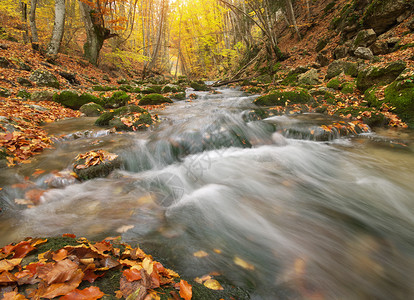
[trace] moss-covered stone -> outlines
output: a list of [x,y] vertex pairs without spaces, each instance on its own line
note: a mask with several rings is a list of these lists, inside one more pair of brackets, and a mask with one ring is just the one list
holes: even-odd
[[206,84],[201,82],[194,81],[190,83],[191,88],[192,88],[196,91],[209,91],[210,89]]
[[326,86],[328,87],[326,88],[331,88],[337,90],[339,90],[341,86],[341,80],[338,78],[334,78],[332,79],[328,82]]
[[142,88],[141,86],[141,93],[144,94],[153,94],[157,93],[155,89],[151,87],[147,86],[143,86]]
[[24,89],[20,89],[17,94],[16,96],[23,99],[29,99],[31,98],[31,94]]
[[112,86],[108,86],[96,85],[91,88],[95,91],[111,91],[116,90],[119,88]]
[[389,122],[388,118],[382,113],[377,110],[378,109],[358,106],[349,106],[349,107],[338,109],[335,113],[335,115],[341,116],[346,116],[350,115],[355,118],[359,118],[366,124],[372,127],[379,127],[386,126]]
[[184,92],[185,90],[181,87],[177,85],[170,84],[166,84],[168,85],[163,86],[161,92],[162,93],[171,93],[169,92],[175,93]]
[[0,88],[0,97],[10,97],[11,93],[8,89],[1,87]]
[[127,79],[123,78],[120,79],[116,81],[118,82],[116,83],[121,84],[128,84],[129,82]]
[[341,85],[341,92],[344,94],[349,94],[354,92],[355,84],[350,82],[347,82]]
[[76,110],[80,109],[81,106],[88,103],[93,102],[101,105],[103,101],[99,98],[93,95],[86,93],[81,94],[83,95],[78,95],[78,93],[74,91],[68,91],[70,90],[66,91],[63,91],[59,94],[57,93],[53,95],[53,101],[54,101],[72,109],[76,109]]
[[124,114],[118,116],[114,116],[109,122],[109,126],[114,127],[119,131],[135,131],[141,129],[145,129],[153,123],[150,113],[146,111],[140,113],[132,112],[128,112]]
[[288,73],[285,78],[282,80],[281,84],[285,86],[297,86],[298,84],[298,74],[296,73]]
[[[108,176],[112,171],[116,169],[121,167],[122,164],[120,159],[116,157],[116,159],[110,161],[100,162],[102,163],[96,165],[90,166],[84,169],[81,169],[73,168],[73,170],[76,174],[79,180],[86,181],[84,180],[89,180],[95,178],[100,178]],[[82,161],[78,162],[82,164]]]
[[106,108],[110,108],[112,109],[121,107],[127,105],[130,100],[130,96],[124,91],[117,91],[112,94],[111,97],[105,99],[104,102],[104,107]]
[[172,100],[159,94],[150,94],[145,96],[139,101],[139,105],[157,105],[165,103],[172,103]]
[[402,120],[408,124],[410,128],[414,128],[414,76],[412,76],[412,79],[408,79],[394,82],[387,87],[384,92],[385,96],[385,101],[391,104],[392,107],[395,107],[394,111]]
[[326,73],[325,79],[330,79],[339,75],[342,73],[355,77],[358,75],[358,67],[356,63],[340,60],[336,60],[329,65],[327,71],[327,75]]
[[100,126],[108,126],[109,124],[109,122],[114,116],[115,115],[114,112],[103,112],[105,113],[101,114],[99,118],[95,121],[95,125]]
[[375,86],[368,89],[364,92],[364,98],[365,102],[368,107],[373,107],[378,108],[382,105],[381,104],[376,95],[377,89],[379,89]]
[[396,61],[389,64],[385,67],[369,67],[359,72],[356,83],[359,90],[364,91],[370,87],[374,85],[384,85],[389,84],[393,81],[402,73],[406,66],[405,62],[401,61]]
[[104,111],[103,107],[98,104],[91,102],[81,106],[79,110],[84,114],[89,117],[96,116],[100,116]]
[[114,110],[110,112],[105,112],[95,121],[95,125],[100,126],[108,126],[111,119],[115,117],[134,112],[139,113],[143,113],[148,111],[136,105],[127,105]]
[[283,106],[287,103],[292,104],[303,104],[311,102],[315,99],[306,91],[300,90],[302,91],[275,91],[267,95],[262,96],[256,99],[253,103],[257,105],[266,106]]
[[185,100],[186,98],[186,93],[184,92],[177,92],[179,93],[175,93],[171,95],[171,98],[177,100]]
[[51,72],[39,69],[37,70],[36,70],[30,75],[29,79],[37,84],[37,86],[42,86],[55,88],[59,89],[60,85],[57,79]]

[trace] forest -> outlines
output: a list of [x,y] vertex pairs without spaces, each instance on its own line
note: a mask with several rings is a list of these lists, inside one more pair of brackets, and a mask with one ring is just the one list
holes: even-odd
[[414,254],[414,184],[414,0],[0,0],[0,299],[197,299],[287,299],[310,300],[351,299],[405,300],[413,298]]

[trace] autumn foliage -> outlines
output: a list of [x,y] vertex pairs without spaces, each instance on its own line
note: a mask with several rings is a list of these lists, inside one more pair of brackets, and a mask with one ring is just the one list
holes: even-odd
[[56,250],[39,251],[39,246],[48,243],[48,239],[28,239],[14,245],[7,245],[0,249],[0,295],[5,299],[33,299],[63,297],[59,299],[101,299],[105,294],[95,283],[106,276],[108,272],[120,272],[119,291],[113,291],[117,298],[132,296],[135,299],[160,299],[157,288],[168,287],[178,289],[181,297],[187,300],[192,299],[192,286],[184,280],[178,282],[179,274],[167,268],[142,251],[139,247],[134,248],[126,244],[118,243],[116,239],[112,238],[95,243],[83,238],[75,240],[74,235],[65,235],[66,241],[73,239],[70,244]]

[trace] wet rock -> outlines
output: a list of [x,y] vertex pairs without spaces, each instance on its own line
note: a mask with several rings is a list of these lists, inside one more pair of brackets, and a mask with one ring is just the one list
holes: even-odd
[[412,10],[413,5],[412,1],[402,0],[374,0],[367,6],[362,20],[365,27],[372,28],[376,33],[380,34],[385,32],[397,23],[397,18],[408,10]]
[[358,65],[355,63],[342,60],[336,60],[329,65],[325,79],[330,79],[341,74],[342,73],[355,77],[358,75]]
[[392,107],[395,107],[394,111],[402,120],[408,124],[410,128],[414,128],[414,76],[412,76],[406,80],[399,80],[394,82],[387,87],[384,92],[386,102],[391,104]]
[[81,106],[79,110],[84,114],[89,117],[91,117],[100,116],[104,111],[103,107],[96,103],[92,102],[91,102]]
[[157,105],[165,103],[172,103],[172,100],[159,94],[150,94],[145,96],[139,101],[139,105]]
[[12,68],[13,66],[13,65],[9,60],[4,57],[0,57],[0,67],[5,68]]
[[52,101],[54,93],[50,91],[36,91],[32,93],[31,100],[36,102],[43,101]]
[[175,93],[171,95],[171,98],[177,100],[185,100],[186,98],[186,93],[184,92],[178,92],[180,93]]
[[162,88],[161,93],[168,93],[172,92],[173,93],[184,92],[184,89],[177,85],[169,84],[166,85]]
[[388,43],[384,41],[377,41],[371,45],[370,48],[373,54],[376,55],[383,55],[388,53],[389,51]]
[[32,87],[33,85],[31,81],[27,79],[22,77],[18,77],[17,80],[18,83],[22,86],[28,87]]
[[78,169],[75,164],[73,170],[81,181],[89,180],[95,178],[102,178],[108,176],[112,171],[121,167],[122,163],[121,159],[118,157],[114,159],[102,162],[96,165],[86,167],[86,168],[82,169]]
[[327,55],[326,53],[321,52],[317,54],[316,61],[321,67],[325,67],[325,66],[329,65],[330,61],[330,60]]
[[375,66],[368,67],[360,71],[357,78],[357,88],[362,91],[364,91],[370,87],[374,85],[385,85],[390,83],[393,81],[402,73],[406,66],[405,62],[401,61],[397,61],[389,64],[385,67],[373,67]]
[[60,87],[59,83],[57,79],[51,72],[39,69],[37,70],[36,70],[30,75],[29,79],[37,84],[37,86],[42,86],[56,88],[58,89]]
[[209,91],[210,89],[205,83],[201,82],[198,82],[194,81],[190,83],[191,88],[192,88],[196,91]]
[[104,107],[113,109],[121,107],[127,105],[130,100],[130,96],[124,91],[117,91],[112,94],[111,97],[105,99],[104,102]]
[[315,69],[311,69],[305,73],[298,75],[298,83],[308,85],[315,85],[320,84],[320,83],[318,75],[318,71]]
[[365,59],[372,59],[374,56],[372,52],[369,48],[363,47],[359,47],[354,51],[354,55],[358,58]]
[[6,98],[11,96],[11,92],[8,89],[0,87],[0,97],[6,97]]
[[130,105],[119,108],[113,111],[104,113],[96,120],[95,125],[100,126],[106,126],[110,125],[114,127],[118,130],[133,131],[131,130],[144,129],[148,127],[145,125],[151,125],[153,122],[151,116],[148,111],[138,106],[134,105]]
[[61,76],[67,80],[71,85],[80,85],[80,83],[78,79],[77,81],[76,75],[72,73],[61,71],[59,73],[60,77]]
[[352,47],[353,49],[357,49],[359,47],[368,47],[376,41],[377,37],[375,31],[372,29],[367,29],[359,31],[353,41]]

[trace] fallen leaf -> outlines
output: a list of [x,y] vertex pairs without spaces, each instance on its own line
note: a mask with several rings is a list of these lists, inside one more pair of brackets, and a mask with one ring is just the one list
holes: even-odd
[[131,282],[133,281],[142,279],[142,276],[140,270],[136,269],[128,269],[123,271],[123,274],[128,281]]
[[55,283],[62,283],[71,280],[75,274],[78,268],[78,264],[68,259],[64,259],[55,263],[49,263],[45,265],[38,268],[37,273],[38,277],[46,281],[49,285]]
[[180,291],[179,292],[180,296],[186,300],[190,300],[192,297],[192,285],[190,285],[187,281],[183,280],[180,280],[179,287],[180,287]]
[[233,261],[234,261],[235,264],[245,269],[249,270],[253,270],[256,268],[253,265],[245,261],[244,260],[237,256],[235,256]]
[[3,300],[27,300],[27,298],[21,294],[16,291],[11,291],[13,292],[8,292],[3,294]]
[[17,278],[12,274],[7,271],[5,271],[0,274],[0,283],[12,283],[17,281]]
[[15,266],[19,265],[22,260],[22,258],[14,258],[16,259],[12,259],[6,260],[7,259],[0,260],[0,272],[6,271],[10,271],[14,269]]
[[116,231],[119,233],[124,233],[133,228],[134,228],[134,225],[126,225],[119,227]]
[[208,253],[202,250],[196,252],[195,253],[194,251],[193,256],[200,258],[205,257],[209,255]]
[[215,290],[224,290],[224,289],[218,281],[214,279],[208,279],[208,280],[204,282],[204,286],[205,286],[210,289]]
[[77,269],[73,274],[72,278],[67,282],[63,283],[59,283],[53,284],[49,286],[43,291],[41,291],[40,296],[40,297],[47,298],[52,298],[56,297],[60,295],[65,295],[77,288],[81,282],[84,275],[84,273],[79,269]]
[[105,295],[99,288],[100,287],[92,286],[82,290],[76,289],[64,296],[59,299],[61,300],[94,300],[99,299]]
[[60,261],[66,258],[68,254],[67,250],[65,249],[60,249],[52,256],[53,260],[58,261]]

